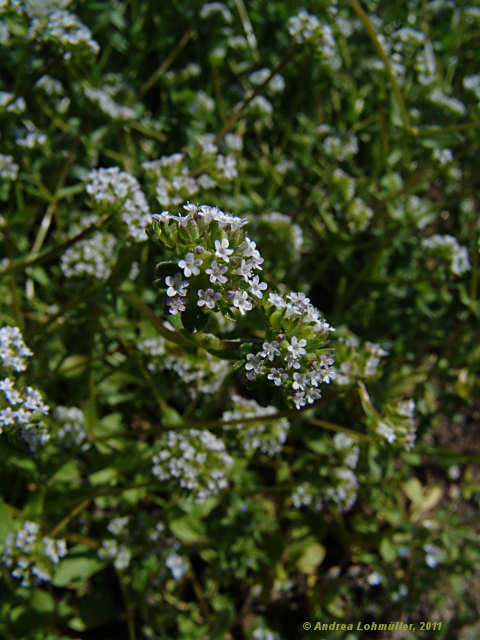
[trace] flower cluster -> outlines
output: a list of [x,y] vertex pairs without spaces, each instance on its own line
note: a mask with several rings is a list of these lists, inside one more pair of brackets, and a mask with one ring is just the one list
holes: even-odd
[[0,154],[0,178],[6,181],[15,181],[18,175],[19,167],[14,161],[13,157],[10,155]]
[[86,50],[96,55],[100,49],[98,43],[92,38],[90,30],[79,20],[77,16],[64,10],[58,10],[51,12],[47,12],[45,16],[41,17],[34,17],[30,24],[28,36],[32,40],[52,42],[64,50],[64,56],[66,60],[70,59],[72,55],[72,50]]
[[259,416],[270,416],[276,414],[277,410],[272,406],[263,407],[253,400],[246,399],[234,393],[231,398],[233,409],[223,412],[222,419],[226,421],[237,420],[237,424],[225,425],[224,429],[229,433],[233,432],[242,449],[247,455],[251,455],[258,451],[272,456],[280,452],[286,439],[290,425],[288,420],[284,417],[270,420],[250,422],[242,422],[242,420]]
[[[44,416],[48,414],[50,408],[44,403],[39,391],[32,387],[17,387],[15,381],[8,376],[0,380],[0,401],[0,434],[7,428],[16,426],[21,427],[20,436],[27,441],[31,450],[35,450],[37,444],[43,445],[50,438],[44,424],[35,424]],[[20,329],[6,325],[0,329],[0,362],[4,369],[17,373],[26,370],[26,359],[34,354],[24,344]]]
[[356,500],[358,488],[358,481],[354,471],[357,465],[359,456],[359,449],[351,438],[345,434],[337,433],[333,440],[333,454],[329,460],[329,465],[324,467],[320,471],[320,476],[322,480],[322,485],[321,489],[309,482],[302,483],[295,489],[292,495],[292,501],[295,507],[309,506],[318,511],[322,510],[327,502],[334,503],[340,511],[345,512],[350,510]]
[[10,575],[14,578],[20,580],[20,585],[25,588],[51,580],[53,569],[67,553],[66,541],[62,539],[55,540],[48,537],[41,537],[39,524],[25,520],[21,529],[14,533],[10,532],[6,537],[2,556],[2,562],[10,571]]
[[423,239],[422,244],[423,247],[444,257],[450,261],[450,269],[453,274],[459,276],[463,275],[466,271],[470,270],[471,266],[467,249],[459,244],[456,238],[451,235],[442,235],[436,234],[436,235]]
[[84,415],[82,411],[76,407],[57,406],[53,414],[54,419],[61,424],[56,433],[57,439],[61,441],[63,446],[69,449],[80,446],[82,450],[86,450],[90,446],[87,440],[87,434]]
[[215,495],[227,487],[227,472],[232,463],[232,458],[226,453],[224,442],[207,430],[191,429],[185,433],[170,431],[161,442],[163,446],[160,452],[152,457],[153,465],[152,472],[161,481],[167,480],[172,482],[180,488],[193,492],[195,503],[202,503],[210,496]]
[[352,333],[341,329],[339,333],[336,351],[336,364],[337,368],[336,383],[341,386],[345,386],[353,384],[359,380],[364,380],[377,377],[380,372],[380,368],[381,360],[387,355],[387,351],[378,344],[367,341],[363,343]]
[[295,42],[301,44],[309,42],[313,43],[317,51],[328,65],[333,69],[338,68],[341,64],[336,49],[336,45],[332,29],[328,23],[322,23],[316,15],[308,13],[305,9],[301,9],[297,14],[289,18],[289,32]]
[[[198,137],[194,146],[188,150],[188,155],[177,153],[142,163],[147,176],[154,186],[158,202],[163,207],[178,206],[188,201],[195,195],[215,188],[219,185],[226,185],[238,175],[237,164],[234,155],[230,154],[224,155],[218,152],[218,148],[214,141],[214,134],[205,134]],[[197,172],[194,167],[202,166],[201,174]],[[190,165],[194,168],[190,169]]]
[[261,377],[266,378],[276,386],[282,388],[287,396],[291,398],[296,408],[299,409],[321,397],[320,385],[331,381],[335,376],[332,357],[326,348],[329,335],[334,330],[311,303],[308,297],[303,292],[291,292],[284,296],[271,292],[263,305],[270,322],[270,341],[265,341],[259,351],[247,354],[245,368],[247,378],[251,380]]
[[[69,278],[73,277],[90,276],[99,280],[106,280],[109,276],[114,263],[117,242],[115,238],[112,234],[101,231],[96,231],[90,236],[78,242],[64,252],[61,258],[60,265],[65,276]],[[90,218],[87,220],[94,222],[94,219]],[[88,223],[86,218],[83,223]]]
[[378,416],[374,422],[375,426],[375,432],[380,435],[391,444],[393,443],[408,450],[412,448],[415,443],[416,438],[415,411],[415,401],[411,399],[398,401],[383,408],[381,416]]
[[118,517],[112,520],[107,527],[109,533],[121,539],[120,541],[114,538],[106,538],[102,540],[102,544],[98,551],[99,558],[103,560],[113,560],[115,568],[120,571],[128,568],[131,558],[131,553],[123,540],[128,534],[127,528],[129,519],[126,515],[125,517]]
[[99,89],[88,86],[84,88],[85,95],[93,102],[98,105],[101,110],[107,115],[114,120],[130,120],[136,118],[136,113],[132,108],[120,105],[113,99],[112,94],[116,92],[116,89],[109,86],[108,84]]
[[[263,260],[258,251],[254,242],[243,233],[242,228],[247,221],[223,212],[217,208],[204,205],[198,207],[190,203],[183,208],[188,212],[183,216],[175,216],[166,212],[153,216],[156,223],[154,233],[168,248],[187,250],[176,263],[181,270],[165,278],[167,301],[170,313],[175,314],[186,310],[187,305],[212,310],[218,310],[227,315],[244,314],[252,309],[254,304],[263,297],[263,293],[267,287],[254,272],[262,269]],[[191,294],[192,289],[197,293]]]
[[33,352],[25,345],[22,335],[18,327],[5,325],[0,330],[0,358],[4,367],[19,372],[23,371],[27,368],[26,359],[32,356]]
[[135,177],[126,172],[122,171],[117,167],[110,167],[91,170],[87,177],[86,191],[92,198],[96,206],[106,211],[120,211],[121,217],[127,228],[128,234],[137,241],[142,241],[147,238],[146,229],[152,221],[147,201]]

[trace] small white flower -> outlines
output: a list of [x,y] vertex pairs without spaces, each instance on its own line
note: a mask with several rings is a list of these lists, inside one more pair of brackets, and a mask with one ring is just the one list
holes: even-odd
[[259,298],[263,298],[263,291],[269,286],[264,282],[259,282],[259,275],[255,275],[249,282],[250,288],[250,293],[255,296]]
[[288,376],[284,371],[282,368],[276,369],[277,368],[272,368],[266,377],[270,380],[276,385],[274,386],[281,386],[284,381],[288,378]]
[[229,249],[229,242],[227,238],[222,238],[221,242],[220,240],[215,240],[215,250],[216,248],[215,254],[218,258],[222,259],[228,263],[229,261],[229,256],[233,253],[233,249]]
[[195,258],[193,253],[190,252],[186,254],[185,259],[183,259],[178,262],[178,266],[184,271],[184,276],[188,278],[192,275],[199,275],[200,271],[199,272],[198,266],[202,264],[202,260],[198,258]]
[[287,346],[287,348],[293,358],[297,359],[306,353],[305,347],[308,342],[303,338],[299,340],[296,336],[293,336],[290,345]]
[[247,354],[246,359],[247,361],[245,365],[245,369],[247,372],[247,378],[251,380],[256,378],[257,375],[261,373],[261,369],[263,364],[263,360],[260,354],[255,354],[249,353],[251,354]]
[[205,290],[199,289],[198,292],[198,297],[199,299],[197,303],[199,307],[205,306],[210,309],[214,308],[217,300],[221,298],[221,294],[215,291],[211,288],[209,288]]
[[168,301],[169,309],[169,313],[173,315],[177,314],[178,312],[185,311],[186,307],[182,297],[178,296],[177,296],[170,298]]
[[276,356],[280,355],[280,350],[278,349],[279,343],[276,341],[272,341],[271,343],[265,342],[261,351],[260,354],[263,358],[267,358],[272,362]]
[[179,296],[183,297],[187,295],[186,290],[188,286],[188,282],[183,280],[180,273],[176,273],[174,277],[168,276],[165,278],[165,282],[167,285],[167,296],[172,298],[178,295]]
[[218,265],[216,261],[212,261],[210,268],[206,269],[206,273],[209,275],[209,279],[212,284],[218,281],[222,284],[226,283],[228,279],[224,274],[228,271],[228,267],[224,265]]
[[233,298],[233,305],[240,311],[241,315],[244,315],[246,311],[252,310],[252,304],[248,295],[245,291],[235,291]]

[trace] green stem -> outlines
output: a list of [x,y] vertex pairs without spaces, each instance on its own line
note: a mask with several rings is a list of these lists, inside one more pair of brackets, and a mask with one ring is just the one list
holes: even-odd
[[141,95],[145,94],[169,68],[177,56],[178,56],[188,43],[192,36],[192,30],[187,30],[170,54],[159,67],[142,86],[140,90]]
[[246,98],[244,100],[234,113],[230,117],[216,136],[214,141],[214,145],[218,145],[232,128],[245,110],[255,97],[257,97],[269,83],[271,79],[283,69],[287,65],[297,52],[297,48],[294,48],[289,51],[285,57],[269,75],[264,82],[257,86],[253,92]]
[[416,130],[411,127],[408,113],[402,93],[399,86],[387,55],[379,40],[375,30],[370,20],[357,0],[350,0],[351,5],[364,25],[380,56],[385,66],[386,71],[392,84],[393,90],[400,108],[401,116],[404,126],[408,135],[416,135]]

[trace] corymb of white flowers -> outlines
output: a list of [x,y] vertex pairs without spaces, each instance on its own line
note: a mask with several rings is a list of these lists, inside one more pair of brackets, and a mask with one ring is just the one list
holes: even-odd
[[[0,383],[0,433],[18,426],[20,430],[21,437],[26,440],[32,450],[36,448],[37,443],[44,444],[49,438],[45,425],[38,422],[41,416],[49,414],[49,407],[43,402],[40,392],[36,389],[29,386],[25,387],[18,387],[15,380],[10,377],[2,377]],[[6,325],[0,328],[0,371],[4,370],[15,376],[27,369],[27,359],[33,355],[32,351],[25,345],[19,328]]]
[[298,409],[313,402],[321,396],[319,385],[334,379],[333,358],[328,348],[330,333],[334,330],[303,292],[291,292],[284,295],[271,291],[267,293],[268,286],[256,272],[262,271],[263,259],[254,241],[247,236],[244,229],[248,220],[231,215],[213,206],[188,204],[184,206],[185,215],[173,215],[168,212],[154,215],[151,236],[163,244],[171,259],[156,266],[169,268],[171,274],[165,277],[164,282],[169,313],[175,316],[179,313],[218,312],[229,320],[237,320],[256,310],[265,323],[263,339],[255,339],[263,345],[255,351],[245,354],[244,368],[246,376],[251,381],[263,377],[284,391]]
[[210,496],[215,495],[227,487],[227,472],[233,461],[226,452],[224,443],[212,433],[206,430],[191,429],[184,433],[169,432],[161,443],[163,445],[161,451],[152,458],[153,463],[152,472],[160,480],[174,482],[180,489],[192,491],[195,502],[201,504]]

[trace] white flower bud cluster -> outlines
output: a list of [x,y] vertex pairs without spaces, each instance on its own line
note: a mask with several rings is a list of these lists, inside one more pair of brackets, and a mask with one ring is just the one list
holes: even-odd
[[84,415],[82,411],[76,407],[57,406],[53,414],[53,418],[61,424],[56,433],[57,439],[61,441],[63,446],[70,448],[81,446],[82,451],[88,449],[90,445],[87,441],[87,434]]
[[363,380],[375,377],[380,372],[379,367],[382,359],[387,355],[387,351],[377,344],[369,341],[362,343],[355,335],[350,332],[344,332],[338,338],[336,353],[337,372],[336,379],[336,383],[341,386],[345,386],[353,384],[359,380]]
[[327,484],[320,489],[309,482],[302,483],[295,489],[292,495],[292,501],[295,507],[309,506],[319,512],[328,501],[336,504],[341,512],[349,511],[357,499],[358,481],[354,471],[357,465],[359,456],[359,449],[351,438],[345,434],[339,432],[333,439],[334,454],[329,461],[329,465],[321,469],[322,485],[325,480]]
[[437,234],[428,238],[422,239],[422,247],[431,250],[448,258],[450,262],[450,270],[455,276],[460,276],[471,269],[471,266],[467,249],[459,244],[456,238],[451,235],[441,235]]
[[[283,417],[276,420],[267,420],[263,422],[241,422],[231,425],[225,425],[224,430],[230,433],[234,432],[242,450],[250,456],[257,451],[272,456],[280,452],[287,436],[290,425],[288,419]],[[268,416],[277,413],[277,409],[272,406],[263,407],[253,400],[247,399],[233,393],[232,398],[233,410],[225,411],[222,416],[223,421],[248,419],[258,416]]]
[[415,402],[411,399],[398,401],[396,405],[384,407],[383,414],[376,422],[375,427],[375,432],[384,437],[390,444],[394,443],[408,450],[412,448],[415,443],[416,437],[415,412]]
[[115,260],[115,252],[117,241],[113,235],[102,231],[97,231],[90,236],[78,242],[66,250],[62,255],[60,263],[61,268],[66,277],[70,278],[73,277],[90,276],[100,280],[104,280],[108,279]]
[[64,10],[57,10],[55,11],[46,13],[42,18],[34,17],[31,22],[28,32],[29,39],[34,40],[52,41],[58,44],[64,50],[64,55],[65,59],[70,59],[74,49],[81,48],[88,50],[95,55],[99,52],[100,48],[97,42],[91,37],[91,33],[87,26],[80,21],[77,16]]
[[85,95],[93,102],[98,105],[102,112],[114,120],[128,121],[136,118],[136,113],[132,108],[120,105],[114,101],[108,90],[108,86],[100,89],[87,86],[84,90]]
[[209,496],[216,495],[228,486],[227,475],[233,459],[226,453],[224,443],[212,433],[206,430],[191,429],[185,433],[170,431],[161,442],[163,446],[161,451],[152,458],[153,463],[152,472],[160,481],[169,480],[181,488],[192,492],[196,503],[203,503]]
[[136,178],[126,172],[122,171],[117,167],[110,167],[91,170],[87,177],[86,191],[91,196],[95,203],[106,210],[119,209],[122,218],[127,227],[128,234],[137,241],[147,240],[146,228],[151,224],[152,219],[146,199]]
[[14,161],[14,158],[10,155],[0,154],[0,178],[7,181],[15,181],[18,175],[19,167]]
[[25,588],[45,582],[50,581],[52,570],[67,553],[66,541],[62,539],[55,540],[48,537],[40,537],[40,526],[36,522],[25,521],[21,529],[14,533],[10,532],[5,540],[2,556],[2,562],[10,571],[10,575],[14,578],[20,580],[20,585]]
[[131,560],[131,552],[125,544],[125,540],[128,535],[128,526],[129,518],[127,516],[115,518],[111,521],[107,527],[108,531],[113,535],[120,538],[120,540],[110,538],[102,540],[102,544],[98,551],[99,558],[103,560],[113,560],[115,568],[120,571],[128,568]]

